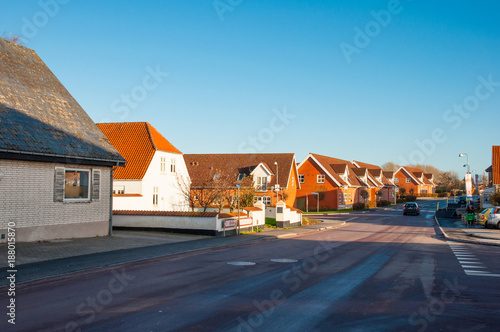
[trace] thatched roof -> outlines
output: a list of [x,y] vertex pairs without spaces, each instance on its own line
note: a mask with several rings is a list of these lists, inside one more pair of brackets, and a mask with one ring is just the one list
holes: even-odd
[[111,165],[125,161],[88,115],[34,51],[19,45],[0,39],[0,158],[47,161],[55,161],[67,163],[74,163],[104,165]]

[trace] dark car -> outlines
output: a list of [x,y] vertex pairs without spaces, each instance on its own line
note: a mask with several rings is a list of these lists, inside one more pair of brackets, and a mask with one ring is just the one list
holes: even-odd
[[412,214],[419,215],[420,213],[420,211],[417,203],[413,202],[408,202],[410,203],[406,203],[403,208],[403,215]]
[[467,203],[467,201],[466,196],[460,196],[458,199],[458,203],[462,205],[466,205]]

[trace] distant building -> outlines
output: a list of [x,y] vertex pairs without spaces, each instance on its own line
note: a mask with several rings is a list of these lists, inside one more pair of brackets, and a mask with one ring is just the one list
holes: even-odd
[[111,219],[111,189],[112,169],[124,165],[125,161],[87,114],[33,50],[0,39],[0,224],[0,241],[4,241],[8,226],[15,229],[17,241],[38,241],[62,238],[101,236],[109,234]]
[[116,170],[114,174],[113,191],[113,210],[137,210],[188,211],[188,200],[182,193],[178,185],[179,179],[189,182],[189,177],[182,153],[176,148],[148,122],[127,122],[125,123],[101,123],[97,125],[115,147],[127,161],[126,167]]
[[[210,187],[212,181],[221,178],[227,179],[227,184],[233,189],[238,183],[243,187],[253,186],[255,196],[254,203],[261,202],[268,206],[275,206],[278,201],[283,200],[286,205],[293,207],[297,190],[301,186],[298,182],[295,155],[291,153],[257,153],[253,154],[188,154],[184,155],[191,180],[193,188]],[[234,190],[228,192],[233,202],[236,194]],[[215,210],[217,206],[217,201],[210,205],[211,210]],[[196,207],[200,206],[197,202],[197,196],[194,202]]]
[[492,186],[496,188],[496,189],[500,189],[500,146],[492,146],[492,157],[491,174]]
[[405,193],[413,195],[426,194],[431,194],[435,193],[437,185],[434,181],[433,174],[429,173],[425,173],[423,170],[406,166],[401,166],[395,174],[394,179],[394,183],[399,187],[405,189]]

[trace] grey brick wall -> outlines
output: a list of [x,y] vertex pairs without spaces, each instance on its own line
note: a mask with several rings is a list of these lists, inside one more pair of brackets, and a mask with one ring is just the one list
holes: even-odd
[[[8,221],[15,221],[17,228],[71,224],[91,223],[96,222],[104,222],[109,220],[109,208],[110,172],[112,168],[80,165],[73,165],[0,159],[0,169],[5,175],[0,181],[0,229],[6,229]],[[84,169],[101,169],[101,195],[99,201],[80,203],[54,202],[54,181],[55,167],[60,167]]]

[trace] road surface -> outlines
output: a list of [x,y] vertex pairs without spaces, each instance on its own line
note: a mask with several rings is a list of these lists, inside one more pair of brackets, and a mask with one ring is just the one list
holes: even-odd
[[[373,212],[323,217],[348,220],[348,224],[341,228],[308,234],[298,237],[188,253],[65,276],[49,282],[43,281],[19,285],[16,290],[16,325],[9,324],[5,315],[0,325],[2,331],[284,331],[497,331],[500,324],[500,247],[446,242],[434,226],[432,217],[436,201],[421,202],[422,215],[418,216],[403,216],[401,208],[380,209]],[[1,301],[5,304],[8,300],[6,292],[2,292]]]

